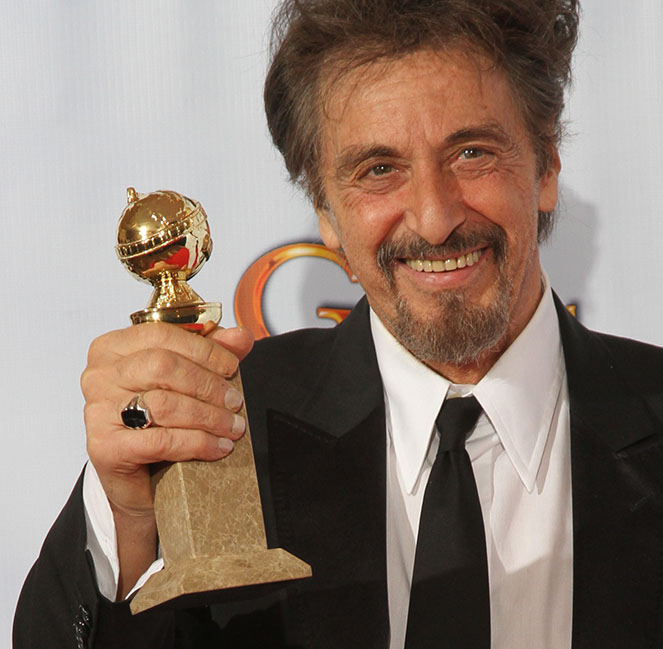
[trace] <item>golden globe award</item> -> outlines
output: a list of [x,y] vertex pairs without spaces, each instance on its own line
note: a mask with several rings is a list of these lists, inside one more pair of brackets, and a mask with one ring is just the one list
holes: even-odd
[[[162,571],[151,576],[132,601],[131,611],[137,613],[183,596],[225,589],[308,577],[312,572],[307,564],[282,549],[267,549],[263,518],[247,419],[246,433],[229,456],[216,462],[189,461],[169,464],[154,473],[155,509],[160,545],[165,566]],[[143,196],[128,188],[128,204],[120,217],[116,250],[119,258],[133,276],[154,286],[154,292],[146,308],[131,315],[133,324],[149,322],[169,322],[204,335],[213,329],[221,320],[221,303],[205,303],[185,282],[197,273],[211,254],[212,242],[205,212],[198,202],[172,191],[157,191]],[[229,381],[241,391],[240,372]],[[140,427],[140,422],[132,421],[129,411],[124,422],[133,427]]]

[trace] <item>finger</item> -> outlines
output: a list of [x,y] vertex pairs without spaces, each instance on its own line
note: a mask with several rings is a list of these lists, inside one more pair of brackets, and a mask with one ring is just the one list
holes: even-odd
[[[160,461],[176,462],[194,460],[213,461],[228,455],[234,447],[233,441],[225,437],[218,437],[204,431],[185,429],[161,427],[155,427],[138,432],[147,433],[144,440],[134,435],[134,431],[130,431],[130,440],[127,445],[132,451],[132,455],[144,463]],[[141,452],[145,454],[141,459]]]
[[113,398],[108,392],[110,385],[121,389],[115,397],[119,399],[131,398],[131,393],[160,389],[177,392],[214,405],[226,407],[234,411],[238,410],[243,401],[241,393],[232,387],[226,378],[174,352],[153,349],[140,351],[128,356],[119,358],[109,367],[94,367],[86,369],[82,378],[82,383],[85,396],[89,399]]
[[240,360],[246,357],[252,348],[254,343],[254,338],[252,333],[247,329],[243,327],[228,328],[230,329],[217,328],[212,331],[208,337],[218,344],[230,351]]
[[156,425],[167,428],[196,429],[210,433],[214,435],[227,437],[235,441],[242,436],[246,428],[246,422],[243,416],[184,395],[164,390],[152,390],[142,394],[142,401]]
[[123,357],[141,351],[149,349],[172,351],[223,376],[232,376],[237,369],[238,359],[233,353],[210,338],[193,334],[175,325],[163,323],[146,323],[107,333],[93,341],[88,354],[89,365],[101,364],[112,356]]
[[228,438],[222,437],[200,430],[160,427],[156,426],[141,430],[119,428],[115,431],[88,435],[87,445],[89,457],[101,472],[109,471],[130,474],[138,467],[163,461],[174,462],[194,460],[213,461],[226,457],[234,449],[234,442]]

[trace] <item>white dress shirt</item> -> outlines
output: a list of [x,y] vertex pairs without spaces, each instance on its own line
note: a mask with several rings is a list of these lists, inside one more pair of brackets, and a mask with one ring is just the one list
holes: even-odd
[[[434,421],[445,398],[473,393],[484,410],[466,445],[475,473],[486,533],[491,603],[491,649],[569,649],[571,645],[572,587],[572,535],[568,395],[558,325],[551,292],[547,286],[536,313],[518,338],[476,386],[455,386],[420,362],[395,340],[371,310],[371,326],[384,387],[387,428],[387,573],[391,632],[389,649],[403,649],[419,518],[425,487],[439,445]],[[120,571],[112,513],[93,465],[88,464],[85,474],[83,492],[90,549],[101,594],[114,600]],[[132,593],[164,565],[158,558],[138,581]]]
[[492,649],[570,649],[572,613],[572,523],[569,414],[566,376],[556,315],[550,289],[546,287],[545,293],[532,319],[517,339],[477,385],[454,385],[419,361],[395,340],[372,311],[371,324],[385,395],[388,443],[387,498],[387,567],[390,622],[391,626],[390,649],[403,649],[419,519],[427,480],[439,445],[434,422],[445,398],[473,394],[484,410],[466,445],[475,475],[484,521],[489,571]]

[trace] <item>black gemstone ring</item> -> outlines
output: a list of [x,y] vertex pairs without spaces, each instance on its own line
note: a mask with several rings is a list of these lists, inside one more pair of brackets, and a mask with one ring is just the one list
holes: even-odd
[[123,423],[127,428],[138,429],[145,429],[152,425],[153,420],[148,409],[143,401],[141,393],[133,397],[127,405],[121,412],[121,416]]

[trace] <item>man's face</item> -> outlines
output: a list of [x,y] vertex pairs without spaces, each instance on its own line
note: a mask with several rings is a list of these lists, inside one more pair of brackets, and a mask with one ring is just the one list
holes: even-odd
[[323,113],[321,167],[327,206],[318,210],[321,235],[327,247],[343,249],[372,306],[387,328],[416,356],[450,378],[478,379],[519,333],[534,313],[542,292],[537,242],[537,211],[553,211],[557,195],[558,160],[540,177],[534,150],[505,75],[478,58],[455,51],[441,53],[423,50],[389,63],[378,62],[343,75],[328,88]]

